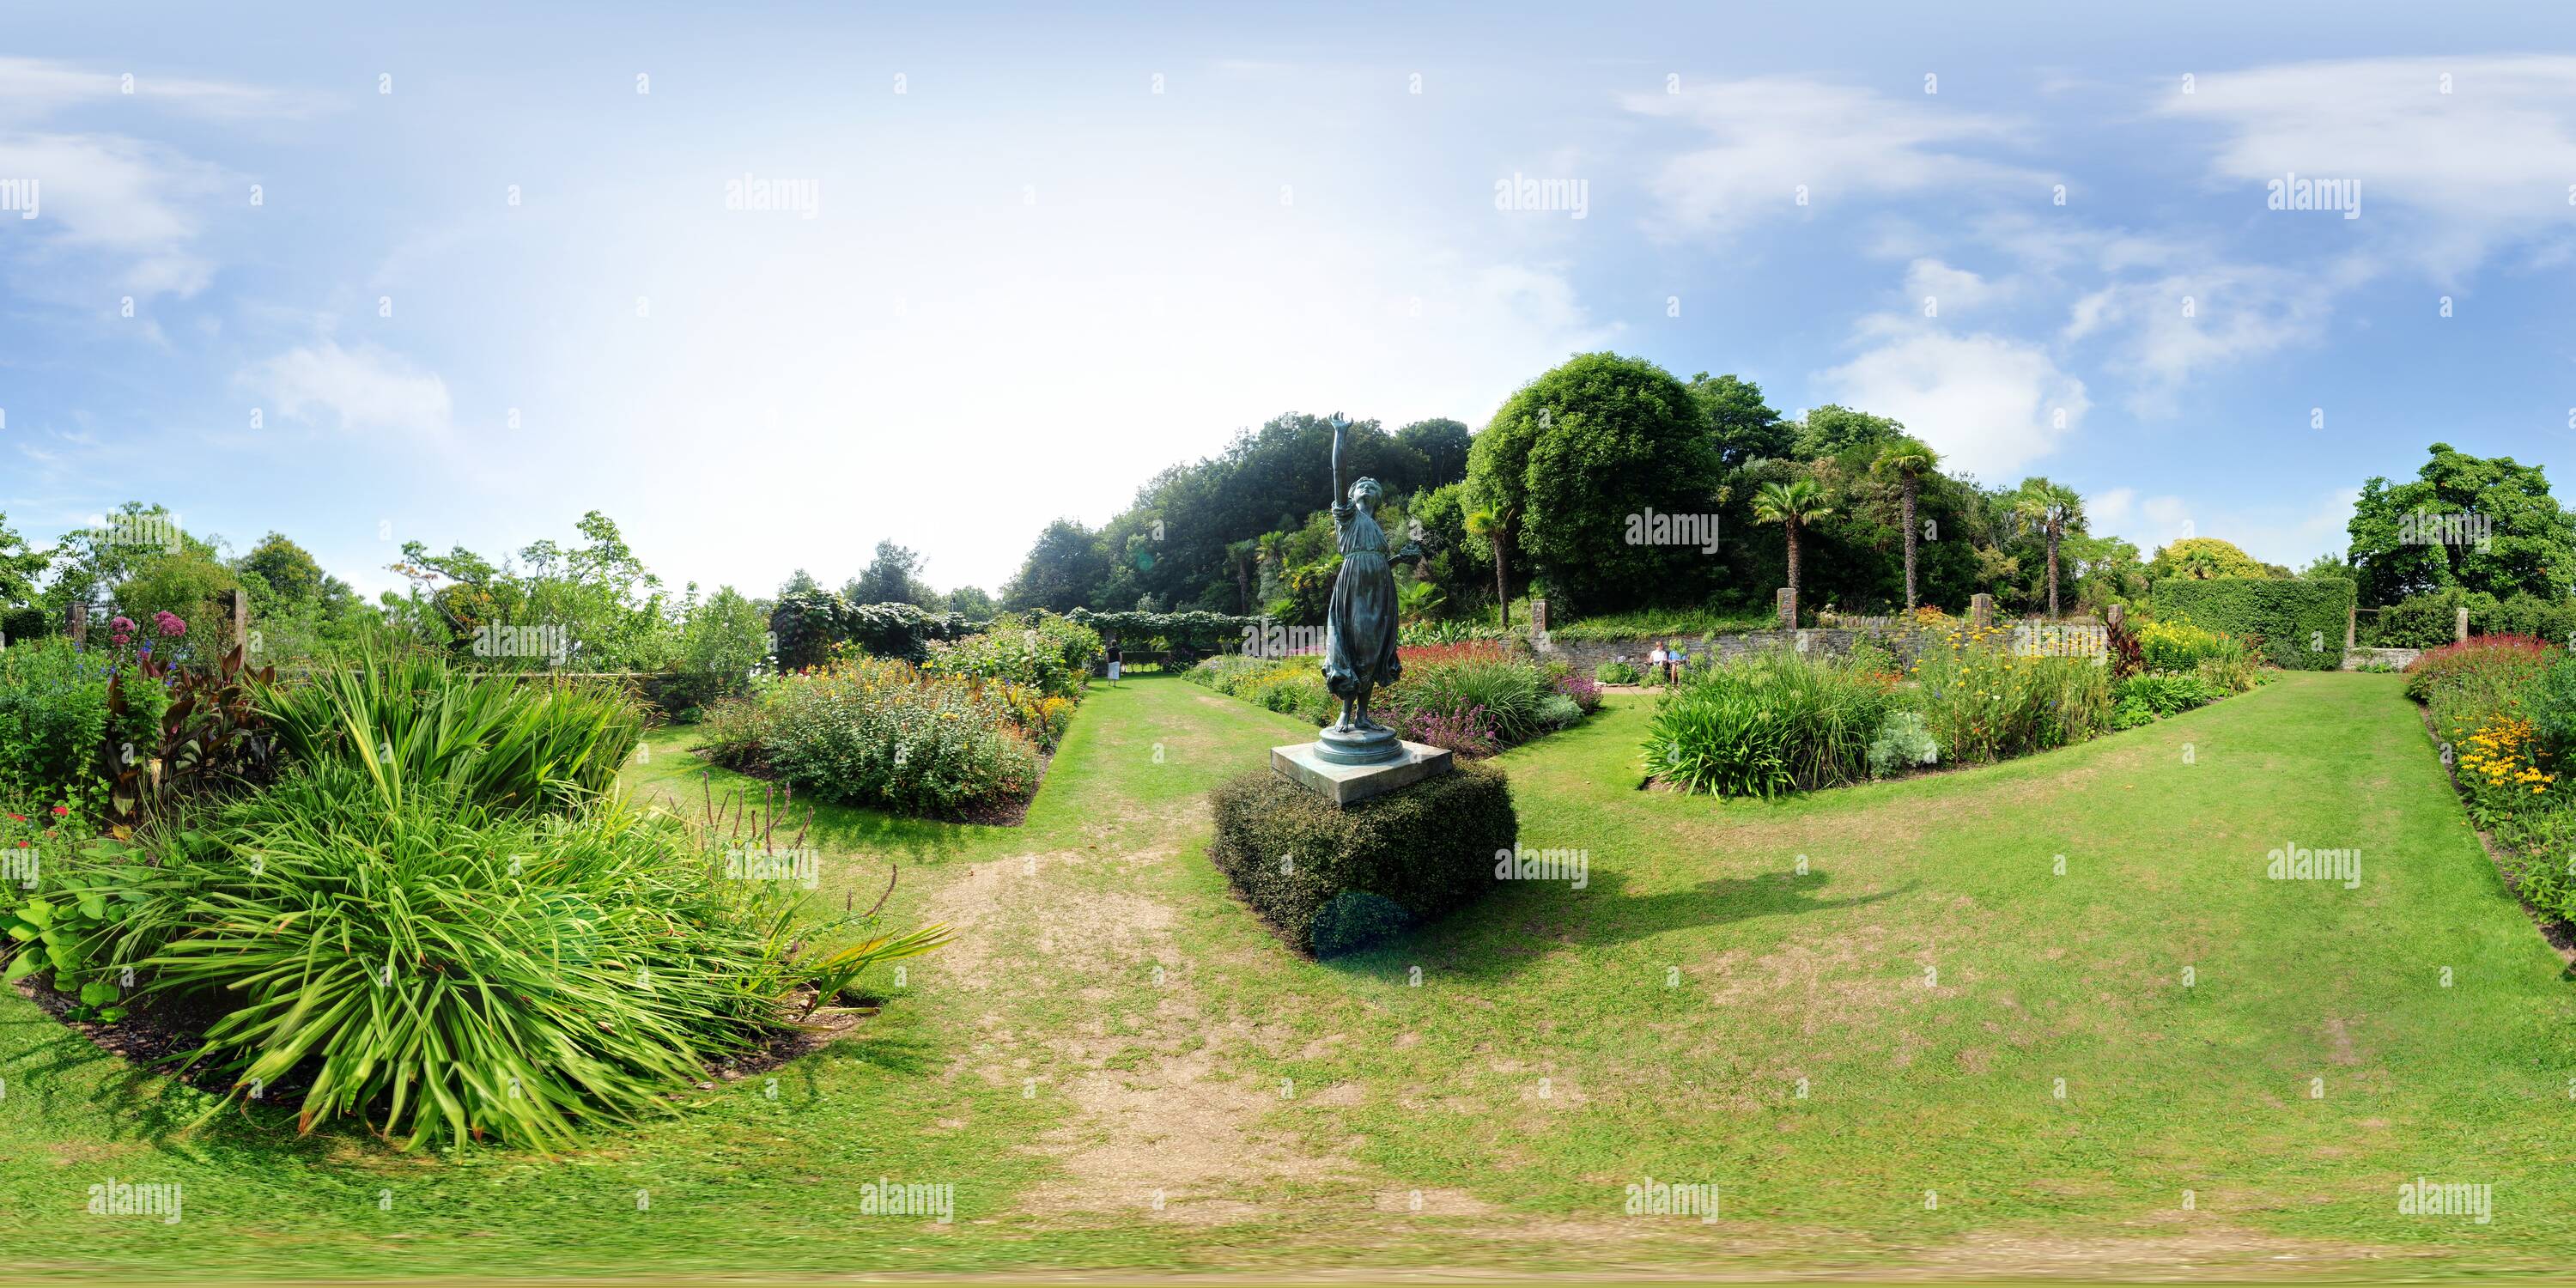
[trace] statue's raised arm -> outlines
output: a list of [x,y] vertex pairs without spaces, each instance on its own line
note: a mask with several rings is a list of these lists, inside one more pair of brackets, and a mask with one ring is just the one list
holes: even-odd
[[1332,492],[1328,505],[1337,513],[1345,508],[1348,503],[1344,495],[1341,463],[1348,420],[1338,412],[1331,419],[1333,434],[1331,454],[1332,478]]

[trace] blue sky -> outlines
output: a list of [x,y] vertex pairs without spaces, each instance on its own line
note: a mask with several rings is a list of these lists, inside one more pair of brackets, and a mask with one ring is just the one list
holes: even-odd
[[[2226,537],[2281,563],[2339,547],[2350,495],[2370,475],[2410,476],[2432,440],[2562,468],[2576,435],[2576,19],[2541,6],[2176,5],[2131,18],[2049,6],[1789,6],[1754,14],[1703,6],[1127,6],[1083,18],[1036,6],[459,5],[423,6],[65,6],[15,12],[0,45],[0,181],[35,179],[35,210],[0,209],[0,513],[40,541],[128,499],[159,500],[241,548],[276,527],[369,591],[404,539],[500,554],[603,509],[665,578],[766,590],[799,565],[837,582],[887,536],[926,552],[934,584],[1000,586],[1046,520],[1108,518],[1150,474],[1285,410],[1483,422],[1515,386],[1573,352],[1602,347],[1757,380],[1784,412],[1833,400],[1896,416],[1987,481],[2044,473],[2087,494],[2096,524],[2150,547],[2182,533]],[[2267,209],[2267,182],[2296,175],[2351,183],[2359,212]],[[1497,209],[1497,182],[1552,179],[1580,209]],[[728,187],[780,195],[779,209],[727,208]]]

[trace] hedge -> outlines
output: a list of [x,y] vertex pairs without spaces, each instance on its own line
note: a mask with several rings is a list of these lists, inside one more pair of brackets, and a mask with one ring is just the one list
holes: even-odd
[[1267,768],[1221,783],[1211,794],[1217,829],[1208,856],[1266,923],[1298,951],[1322,958],[1352,951],[1465,906],[1490,890],[1495,882],[1496,852],[1513,850],[1518,826],[1503,772],[1488,765],[1460,764],[1453,772],[1339,809]]
[[2389,647],[2430,648],[2454,642],[2459,607],[2469,608],[2472,635],[2525,635],[2576,648],[2576,599],[2544,599],[2524,592],[2500,601],[2488,593],[2451,589],[2409,597],[2364,619],[2364,643]]
[[2348,612],[2355,599],[2355,584],[2347,579],[2171,578],[2154,583],[2153,606],[2159,616],[2185,619],[2202,628],[2258,640],[2269,663],[2285,669],[2338,670],[2341,665]]
[[1202,656],[1228,651],[1228,646],[1252,638],[1250,633],[1265,626],[1269,619],[1204,611],[1162,612],[1129,611],[1103,612],[1077,607],[1065,616],[1108,637],[1117,637],[1125,647],[1138,648],[1148,639],[1162,638],[1176,655],[1173,661],[1184,666]]
[[833,644],[853,642],[872,656],[897,657],[918,664],[926,658],[930,640],[953,640],[982,631],[989,623],[972,621],[957,613],[931,613],[908,603],[884,603],[854,606],[834,591],[818,591],[785,594],[773,610],[770,621],[774,642],[773,660],[781,672],[817,666],[828,660]]
[[11,643],[39,638],[49,633],[46,616],[41,607],[30,606],[19,608],[0,608],[0,643]]

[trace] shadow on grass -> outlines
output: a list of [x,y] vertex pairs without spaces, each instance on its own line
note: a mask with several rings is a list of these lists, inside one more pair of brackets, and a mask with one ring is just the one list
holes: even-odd
[[1594,870],[1580,891],[1566,881],[1497,882],[1504,887],[1479,903],[1373,949],[1327,960],[1327,968],[1358,975],[1402,974],[1410,965],[1437,962],[1440,968],[1472,980],[1502,980],[1555,953],[1638,941],[1671,931],[1716,926],[1759,918],[1802,915],[1867,906],[1911,892],[1914,884],[1869,894],[1835,898],[1818,897],[1831,880],[1826,872],[1714,878],[1688,888],[1640,896],[1625,895],[1626,875]]

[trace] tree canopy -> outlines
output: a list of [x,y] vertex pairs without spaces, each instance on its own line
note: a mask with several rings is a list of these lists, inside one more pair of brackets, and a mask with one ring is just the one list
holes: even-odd
[[2457,588],[2505,599],[2519,593],[2550,599],[2566,598],[2576,580],[2576,521],[2552,498],[2542,466],[2519,464],[2509,457],[2479,458],[2437,441],[2415,479],[2397,484],[2376,476],[2365,483],[2348,526],[2348,559],[2364,605],[2387,605],[2409,596]]

